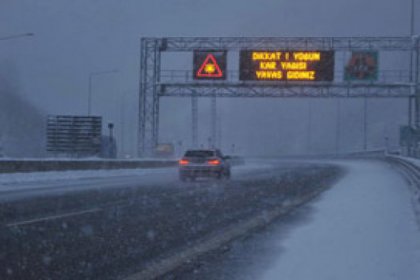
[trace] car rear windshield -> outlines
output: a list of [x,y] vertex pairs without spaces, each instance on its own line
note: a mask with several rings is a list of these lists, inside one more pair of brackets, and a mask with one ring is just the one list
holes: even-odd
[[202,150],[197,150],[193,151],[187,151],[185,154],[186,157],[211,157],[215,155],[214,151]]

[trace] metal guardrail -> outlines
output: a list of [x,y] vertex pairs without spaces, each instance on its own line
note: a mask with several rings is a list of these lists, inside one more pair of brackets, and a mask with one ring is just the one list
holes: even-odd
[[401,158],[395,157],[390,156],[386,159],[393,164],[397,165],[398,169],[399,167],[402,173],[403,172],[410,184],[413,194],[412,200],[412,204],[417,220],[417,221],[420,226],[420,167],[413,163],[407,160]]
[[370,158],[381,157],[385,156],[386,152],[384,149],[379,149],[377,150],[372,150],[357,152],[351,152],[339,155],[339,156],[344,157],[355,157]]
[[406,160],[396,157],[389,156],[388,155],[387,160],[394,164],[397,164],[401,169],[410,181],[410,182],[414,187],[420,191],[420,167]]
[[55,171],[78,170],[112,169],[124,169],[147,168],[155,168],[176,166],[177,162],[176,160],[144,160],[138,161],[132,160],[128,161],[114,160],[0,160],[0,173],[34,172]]

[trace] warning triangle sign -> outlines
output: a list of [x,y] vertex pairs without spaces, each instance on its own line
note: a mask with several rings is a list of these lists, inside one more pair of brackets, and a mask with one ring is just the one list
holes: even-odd
[[213,54],[208,54],[204,61],[200,67],[196,74],[197,77],[206,78],[221,78],[223,77],[223,73],[216,59]]

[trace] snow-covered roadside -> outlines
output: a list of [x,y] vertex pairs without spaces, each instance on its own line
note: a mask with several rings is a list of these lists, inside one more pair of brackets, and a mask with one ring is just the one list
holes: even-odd
[[402,156],[398,156],[392,155],[393,156],[388,156],[390,157],[400,159],[411,163],[419,167],[420,167],[420,159],[409,157]]
[[313,219],[306,224],[295,228],[288,237],[273,237],[273,247],[281,248],[272,265],[260,278],[265,280],[290,279],[296,280],[355,279],[396,279],[403,280],[420,279],[420,231],[410,202],[411,194],[406,182],[398,173],[385,164],[377,162],[352,161],[339,163],[350,171],[347,175],[313,205],[314,210]]
[[62,181],[71,180],[94,178],[118,177],[125,176],[141,176],[151,174],[149,175],[164,172],[174,168],[160,168],[158,169],[154,168],[152,169],[125,169],[103,170],[94,170],[72,171],[59,171],[37,172],[14,173],[10,173],[0,174],[0,185],[21,183],[40,182]]
[[[67,193],[82,190],[116,188],[123,187],[127,188],[153,185],[165,187],[172,186],[173,183],[179,187],[183,187],[183,185],[177,185],[179,181],[176,167],[163,168],[104,170],[66,171],[34,172],[26,173],[0,174],[0,201],[7,201],[36,196],[42,196]],[[272,168],[272,164],[264,164],[260,162],[251,162],[241,166],[236,166],[232,168],[232,177],[236,178],[255,173],[262,169],[268,169]]]
[[141,161],[165,161],[178,160],[175,158],[167,158],[169,159],[161,158],[132,158],[122,159],[118,158],[114,159],[109,159],[96,157],[76,158],[51,157],[41,158],[22,158],[4,157],[0,157],[0,161],[83,161],[81,162],[88,161]]
[[[413,193],[412,201],[413,207],[417,217],[417,220],[420,226],[420,187],[418,179],[416,179],[419,174],[417,174],[417,176],[412,177],[410,181],[412,193]],[[403,160],[401,161],[406,162],[409,164],[411,164],[420,168],[420,159],[416,159],[407,157],[397,156],[393,156],[390,158],[394,158],[398,160]],[[417,169],[417,173],[419,172]],[[416,170],[413,171],[416,172]],[[405,172],[404,170],[403,173]]]
[[[0,174],[0,185],[21,183],[38,182],[45,182],[67,180],[85,179],[92,178],[120,177],[125,176],[141,176],[148,175],[152,176],[163,172],[165,173],[176,168],[174,167],[170,167],[168,168],[152,168],[130,169],[95,170],[65,171],[30,172],[20,173],[8,173]],[[251,163],[239,166],[233,168],[235,172],[242,173],[252,170],[266,169],[271,167],[270,165],[264,164]]]

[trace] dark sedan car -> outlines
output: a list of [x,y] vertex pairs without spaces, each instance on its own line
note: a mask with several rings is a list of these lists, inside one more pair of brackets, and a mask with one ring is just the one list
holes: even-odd
[[229,157],[224,155],[217,149],[202,149],[198,150],[187,150],[184,155],[182,159],[179,160],[179,176],[182,181],[186,181],[187,179],[194,180],[198,177],[211,177],[219,179],[225,178],[229,179],[231,172],[230,168]]

